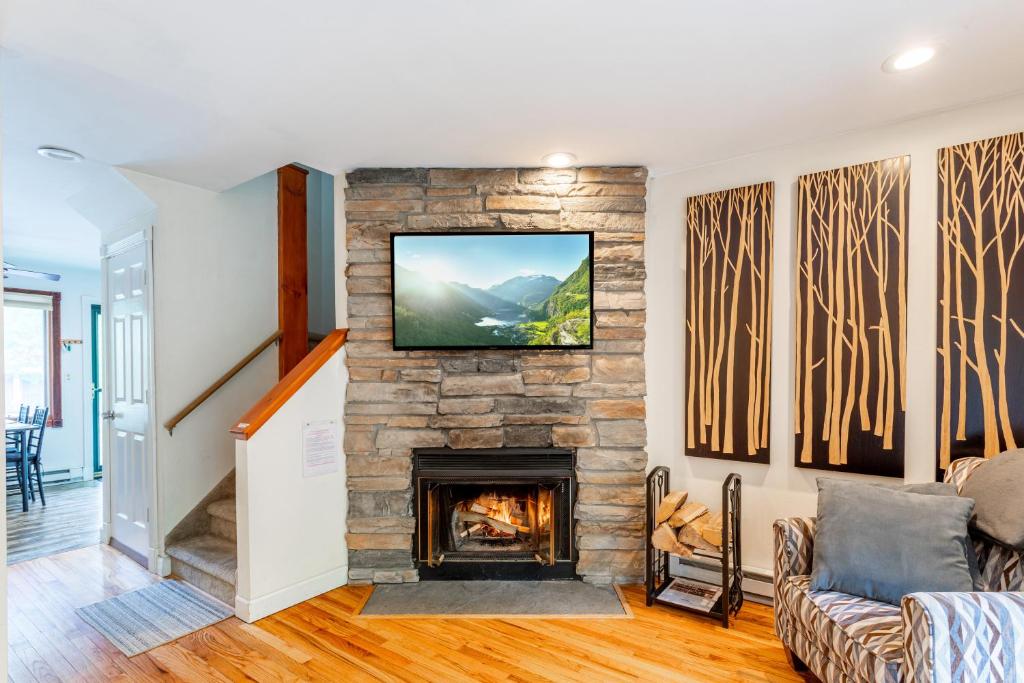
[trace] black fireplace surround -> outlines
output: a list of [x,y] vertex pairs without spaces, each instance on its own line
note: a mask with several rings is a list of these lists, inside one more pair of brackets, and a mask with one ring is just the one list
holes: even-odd
[[413,454],[414,508],[416,516],[413,555],[421,580],[498,580],[576,579],[577,556],[573,520],[577,491],[574,452],[566,449],[546,448],[452,449],[416,449]]

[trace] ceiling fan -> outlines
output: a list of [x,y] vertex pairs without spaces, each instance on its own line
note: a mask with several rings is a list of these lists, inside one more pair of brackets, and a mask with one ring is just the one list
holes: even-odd
[[3,262],[3,276],[5,279],[12,275],[54,281],[59,281],[61,276],[58,274],[19,268],[7,262]]

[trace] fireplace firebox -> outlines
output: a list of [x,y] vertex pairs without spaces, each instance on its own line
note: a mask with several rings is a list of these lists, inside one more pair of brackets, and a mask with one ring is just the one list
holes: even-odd
[[413,552],[421,579],[501,579],[524,580],[577,578],[573,522],[573,512],[576,494],[575,455],[571,450],[547,448],[507,448],[470,450],[424,449],[414,451],[414,468],[416,525]]

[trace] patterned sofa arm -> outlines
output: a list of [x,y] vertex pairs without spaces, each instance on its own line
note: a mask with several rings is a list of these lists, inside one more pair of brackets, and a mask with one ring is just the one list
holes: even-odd
[[1024,681],[1024,592],[963,592],[958,593],[915,593],[905,596],[902,601],[902,613],[904,648],[903,673],[908,683],[970,683]]
[[775,560],[773,584],[776,633],[784,642],[788,642],[789,621],[785,612],[780,588],[788,577],[809,574],[811,569],[816,518],[795,518],[775,520],[773,527]]
[[816,522],[815,518],[794,518],[776,520],[773,526],[774,534],[775,562],[775,575],[777,580],[790,577],[809,574],[811,569]]

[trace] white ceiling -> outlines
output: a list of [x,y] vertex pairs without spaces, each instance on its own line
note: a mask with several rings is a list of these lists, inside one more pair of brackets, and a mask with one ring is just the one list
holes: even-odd
[[95,162],[61,163],[39,157],[35,150],[38,143],[5,134],[3,141],[3,241],[5,261],[25,267],[39,266],[59,272],[62,266],[99,270],[100,264],[100,233],[97,227],[74,209],[69,201],[102,177],[115,172],[107,166]]
[[[0,21],[5,135],[4,190],[15,224],[41,226],[41,190],[32,183],[70,183],[66,168],[22,176],[34,145],[53,144],[75,149],[99,164],[119,165],[219,191],[294,160],[333,173],[360,166],[477,166],[538,165],[541,155],[556,150],[574,151],[582,164],[646,164],[656,175],[766,148],[875,125],[1024,90],[1024,3],[1017,0],[817,0],[677,1],[623,0],[413,1],[266,0],[135,2],[120,0],[5,0]],[[917,71],[892,76],[879,67],[892,52],[923,42],[940,45],[938,58]]]

